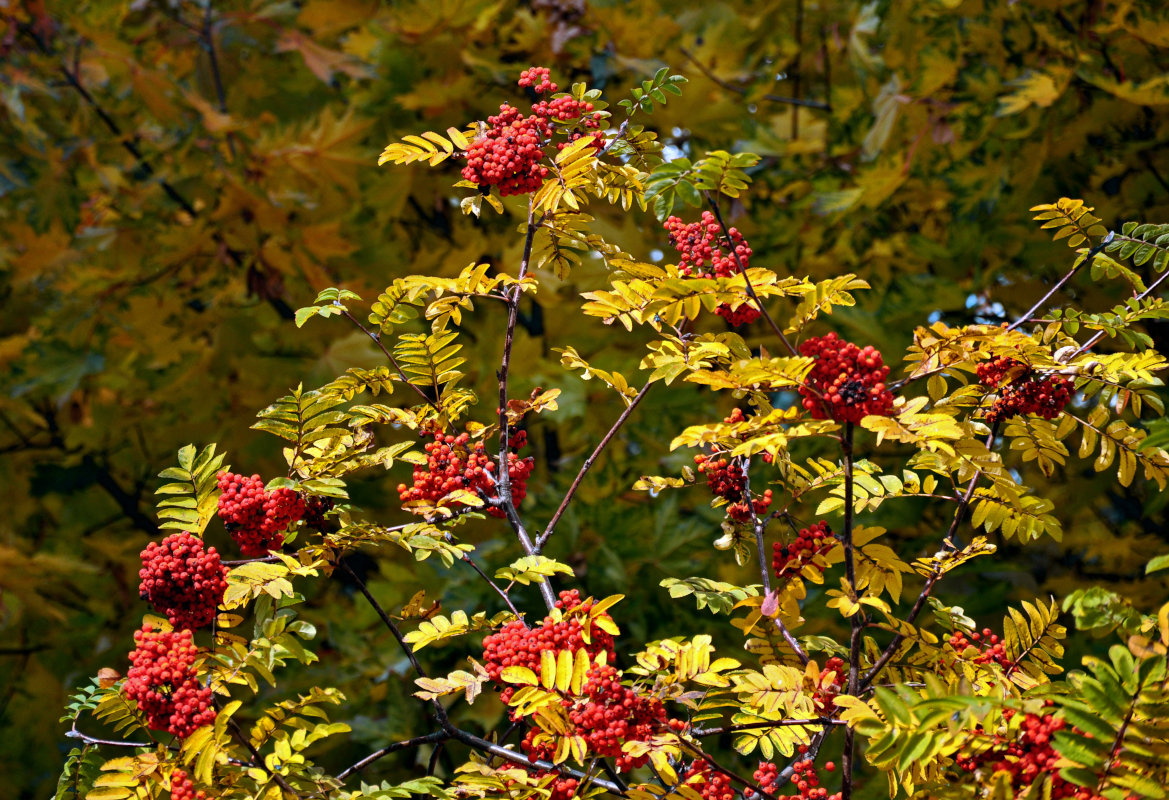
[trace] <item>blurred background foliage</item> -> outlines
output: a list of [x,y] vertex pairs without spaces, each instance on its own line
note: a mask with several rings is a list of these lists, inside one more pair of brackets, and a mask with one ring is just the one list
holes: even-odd
[[[520,246],[518,209],[471,219],[449,200],[459,164],[391,170],[374,167],[382,146],[405,134],[462,125],[521,99],[512,81],[528,64],[548,65],[561,85],[584,80],[617,98],[663,65],[690,78],[683,97],[658,110],[650,122],[671,155],[742,149],[763,154],[751,190],[730,212],[764,266],[819,278],[855,271],[874,286],[831,319],[844,336],[880,347],[894,366],[917,324],[1004,320],[1030,306],[1069,265],[1071,253],[1030,224],[1028,207],[1063,196],[1084,197],[1110,228],[1129,220],[1169,222],[1169,10],[1158,0],[741,1],[495,0],[0,0],[0,474],[7,504],[0,520],[0,726],[7,796],[45,796],[66,749],[54,720],[67,692],[104,666],[124,670],[130,630],[138,626],[137,553],[156,533],[152,493],[180,445],[220,441],[236,471],[274,475],[284,470],[276,441],[248,428],[253,414],[300,382],[312,387],[351,366],[379,364],[373,345],[339,321],[294,328],[290,313],[328,286],[345,286],[371,301],[391,279],[409,273],[452,275],[472,261],[514,272]],[[695,386],[654,391],[586,482],[548,554],[574,565],[585,591],[628,594],[617,616],[631,640],[694,632],[692,598],[673,602],[657,582],[668,574],[746,579],[729,554],[712,550],[721,518],[702,489],[652,499],[629,488],[643,473],[676,474],[692,453],[668,453],[667,442],[685,423],[726,414]],[[1066,532],[1065,541],[1002,549],[993,570],[951,587],[949,598],[978,618],[996,622],[1008,598],[1066,594],[1090,579],[1157,602],[1165,582],[1142,578],[1143,564],[1168,541],[1164,497],[1145,487],[1124,491],[1074,462],[1049,479],[1028,476],[1053,500]],[[543,288],[523,309],[512,395],[540,386],[563,388],[560,413],[541,416],[530,433],[538,463],[524,511],[538,529],[619,407],[605,387],[565,374],[551,348],[571,345],[596,365],[633,374],[644,342],[566,311],[601,280],[599,261],[588,257],[566,280],[540,271]],[[372,614],[340,578],[308,607],[328,674],[314,677],[347,693],[356,734],[337,762],[415,730],[419,706],[401,702],[411,688]],[[472,575],[385,550],[359,563],[377,597],[398,608],[423,588],[446,607],[498,610]],[[665,235],[649,213],[614,213],[600,220],[607,239],[646,260],[670,259]],[[493,380],[502,322],[497,309],[480,307],[467,325],[482,353],[468,377],[480,387]],[[923,545],[941,521],[907,503],[875,515],[910,549]],[[399,522],[396,488],[409,467],[400,464],[391,475],[351,487],[355,502]],[[1099,311],[1122,300],[1082,273],[1056,299]],[[479,552],[497,567],[519,554],[484,523]],[[498,720],[499,705],[475,705],[484,727]],[[427,656],[451,667],[462,654],[439,650]],[[1164,352],[1164,326],[1149,329]]]

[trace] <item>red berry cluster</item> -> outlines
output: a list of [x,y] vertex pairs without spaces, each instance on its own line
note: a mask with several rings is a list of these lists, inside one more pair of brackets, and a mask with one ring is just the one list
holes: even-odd
[[540,94],[557,91],[558,85],[550,81],[550,69],[543,67],[538,67],[534,66],[522,71],[517,82],[519,86],[527,88],[531,87],[536,94]]
[[[989,746],[970,755],[959,756],[956,760],[958,767],[968,772],[980,771],[987,777],[998,772],[1007,772],[1011,777],[1011,787],[1017,791],[1025,790],[1046,775],[1050,786],[1050,797],[1054,800],[1103,800],[1090,790],[1068,782],[1061,777],[1056,766],[1061,757],[1051,745],[1056,733],[1066,727],[1066,720],[1049,715],[1028,714],[1024,715],[1017,734],[1010,738],[1001,734],[984,732],[982,736],[989,740]],[[1015,711],[1008,709],[1003,712],[1003,717],[1009,721],[1015,716]],[[1045,701],[1050,706],[1052,701]]]
[[[436,440],[426,444],[427,464],[414,466],[412,485],[399,484],[398,491],[402,504],[420,502],[434,504],[453,491],[462,490],[479,493],[489,498],[496,497],[496,461],[486,453],[484,441],[470,443],[470,434],[446,435],[437,432],[432,434]],[[517,504],[525,498],[528,479],[534,467],[534,460],[530,457],[522,458],[513,452],[508,454],[508,471],[513,502]],[[518,450],[526,445],[526,433],[518,430],[509,437],[510,446]],[[487,513],[499,517],[504,516],[504,510],[490,506]]]
[[817,714],[824,715],[835,711],[835,698],[843,691],[847,678],[845,662],[841,658],[833,656],[827,659],[817,684],[813,689],[813,704]]
[[173,626],[183,628],[197,628],[210,624],[214,619],[227,587],[226,578],[227,569],[221,563],[220,556],[214,547],[205,549],[201,539],[188,532],[180,532],[168,536],[160,543],[151,542],[141,553],[142,565],[140,572],[140,596],[147,601],[159,612],[167,616]]
[[991,629],[987,628],[980,633],[975,631],[968,637],[961,631],[953,633],[949,638],[949,643],[959,655],[971,647],[978,648],[980,652],[971,659],[974,664],[993,663],[1008,667],[1009,662],[1005,650],[1005,646],[998,635],[994,634]]
[[[708,211],[702,213],[701,221],[687,224],[677,217],[670,216],[664,224],[671,244],[681,255],[679,268],[684,276],[703,278],[729,277],[739,272],[739,261],[745,271],[748,267],[752,250],[737,229],[729,227],[730,247],[722,233],[722,227],[713,214]],[[751,304],[743,304],[733,311],[730,304],[724,303],[715,312],[734,326],[751,323],[761,316],[761,312]]]
[[646,741],[669,725],[665,708],[661,700],[638,695],[631,689],[622,685],[617,671],[613,666],[593,664],[582,691],[587,700],[568,712],[570,720],[587,742],[590,753],[614,759],[618,771],[628,771],[644,765],[649,755],[634,758],[622,752],[622,744],[627,741]]
[[978,363],[976,370],[979,382],[986,387],[998,390],[998,396],[986,413],[986,420],[993,424],[1017,415],[1036,414],[1045,419],[1053,419],[1059,416],[1071,397],[1071,381],[1063,376],[1055,375],[1041,376],[1024,363],[1003,356]]
[[[762,761],[753,775],[755,782],[766,792],[768,797],[797,797],[809,800],[840,800],[841,793],[828,794],[827,789],[820,786],[820,780],[812,759],[803,759],[795,763],[790,780],[798,793],[793,795],[778,795],[779,788],[778,781],[780,771],[774,763]],[[835,763],[830,761],[823,766],[826,771],[831,772],[835,770]],[[808,749],[806,745],[801,745],[798,752],[805,755]],[[756,794],[748,790],[748,795],[752,797]]]
[[593,625],[590,631],[590,644],[584,641],[581,617],[586,617],[594,604],[590,601],[582,602],[578,590],[561,591],[555,607],[565,613],[559,623],[548,615],[538,627],[530,628],[521,620],[510,622],[494,634],[489,635],[483,640],[485,669],[492,680],[501,685],[503,702],[507,702],[515,691],[512,687],[501,684],[501,672],[507,666],[523,666],[539,673],[542,650],[577,652],[582,646],[591,657],[603,652],[607,654],[610,661],[616,659],[612,636]]
[[476,184],[483,189],[498,185],[501,196],[524,194],[537,190],[550,171],[539,163],[543,157],[543,146],[552,131],[546,118],[535,115],[524,117],[519,110],[507,104],[501,104],[499,114],[488,117],[489,128],[467,146],[467,164],[462,170],[463,178]]
[[149,623],[134,633],[136,648],[129,656],[131,663],[123,688],[126,695],[137,702],[138,710],[145,714],[150,729],[166,730],[182,740],[199,727],[212,723],[216,715],[210,688],[200,687],[194,669],[198,648],[194,645],[191,630],[161,631],[155,632]]
[[[544,147],[550,142],[554,123],[562,124],[579,119],[585,130],[569,131],[568,140],[557,145],[560,150],[583,135],[592,135],[598,152],[603,146],[603,134],[598,130],[602,114],[594,111],[593,103],[579,101],[569,94],[551,99],[541,99],[532,106],[532,113],[526,117],[516,108],[507,104],[500,105],[500,114],[488,117],[488,129],[470,143],[466,149],[467,163],[461,175],[484,190],[497,185],[502,196],[525,194],[537,190],[550,172],[541,162],[544,156]],[[522,72],[518,84],[541,95],[557,91],[558,86],[550,81],[550,70],[542,67],[532,67]]]
[[698,790],[704,800],[733,800],[735,793],[729,777],[721,772],[715,771],[709,761],[703,759],[694,761],[686,772],[683,777],[687,783],[700,783]]
[[218,486],[221,492],[218,503],[218,515],[245,556],[262,556],[283,546],[283,532],[291,525],[304,517],[307,508],[303,497],[291,489],[283,488],[268,492],[264,487],[264,482],[258,474],[247,477],[236,473],[221,472],[218,476]]
[[814,337],[803,342],[800,347],[801,355],[814,358],[816,362],[805,383],[799,390],[805,407],[815,419],[831,418],[839,422],[859,423],[865,415],[890,416],[894,397],[884,383],[890,368],[884,365],[881,354],[870,345],[862,349],[852,343],[838,338],[835,333],[831,332],[823,337]]
[[331,498],[319,496],[306,496],[305,501],[305,508],[304,519],[305,525],[315,530],[323,532],[326,527],[325,515],[334,508],[334,502]]
[[837,540],[826,522],[822,521],[800,531],[796,539],[791,544],[773,543],[772,569],[776,577],[781,580],[799,575],[804,567],[815,563],[815,557],[827,554],[836,544]]
[[763,515],[771,504],[773,494],[770,489],[764,491],[760,498],[752,500],[750,508],[743,498],[745,486],[745,477],[742,469],[737,461],[700,454],[693,457],[699,471],[707,477],[707,485],[715,496],[728,500],[727,513],[728,517],[737,522],[750,521],[753,507],[755,515]]
[[171,786],[171,800],[205,800],[206,796],[205,792],[201,791],[195,791],[193,783],[186,772],[180,769],[174,769],[171,774],[170,780]]

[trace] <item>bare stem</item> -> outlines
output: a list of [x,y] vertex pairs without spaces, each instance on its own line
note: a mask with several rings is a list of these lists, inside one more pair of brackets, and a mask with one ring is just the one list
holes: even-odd
[[[214,26],[212,16],[213,0],[206,0],[204,18],[200,36],[209,59],[219,110],[223,115],[227,113],[225,93],[214,40]],[[232,159],[236,159],[236,152],[234,134],[229,130],[226,137]]]
[[1086,265],[1090,268],[1096,257],[1113,240],[1113,233],[1110,232],[1099,244],[1091,249],[1082,259],[1078,259],[1067,273],[1026,312],[1006,329],[1012,331],[1029,321],[1034,314],[1044,307],[1047,303],[1079,270],[1082,266]]
[[[720,78],[712,72],[710,68],[697,59],[687,48],[681,48],[680,52],[692,63],[710,80],[722,88],[740,95],[746,95],[748,90],[730,83]],[[830,110],[830,106],[823,102],[802,99],[798,97],[787,97],[768,93],[759,97],[765,101],[823,110]]]
[[420,387],[411,382],[394,356],[386,347],[379,334],[369,329],[353,316],[345,306],[338,305],[343,315],[376,344],[383,353],[401,380],[418,395],[425,402],[437,411],[440,409],[435,400],[430,399]]
[[748,294],[774,333],[791,356],[798,356],[797,351],[771,316],[758,296],[739,255],[735,250],[728,228],[722,217],[720,209],[713,193],[707,192],[706,196],[713,213],[721,228],[729,250],[735,261],[737,269],[743,276]]
[[564,513],[586,474],[647,393],[652,384],[648,381],[624,410],[590,455],[586,459],[572,483],[562,501],[541,535],[536,539],[535,548],[537,553],[541,552],[554,531],[556,525]]
[[350,775],[363,769],[372,763],[387,755],[401,750],[419,746],[430,743],[440,743],[450,738],[450,734],[444,730],[416,737],[406,740],[393,743],[372,753],[344,770],[335,777],[342,782]]

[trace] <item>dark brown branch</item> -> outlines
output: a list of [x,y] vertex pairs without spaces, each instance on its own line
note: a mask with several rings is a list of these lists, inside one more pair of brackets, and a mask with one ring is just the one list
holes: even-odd
[[1087,253],[1084,258],[1076,261],[1068,272],[1046,293],[1026,312],[1007,328],[1007,331],[1012,331],[1024,324],[1050,300],[1079,270],[1082,266],[1086,265],[1090,268],[1096,257],[1113,239],[1114,234],[1110,232],[1101,242]]
[[348,309],[338,303],[339,308],[344,316],[376,344],[383,353],[401,380],[428,404],[437,411],[441,410],[435,400],[430,399],[420,387],[411,382],[398,362],[393,355],[385,346],[379,334],[367,328],[350,313]]
[[450,734],[445,730],[431,733],[403,741],[393,743],[373,752],[336,775],[337,780],[343,781],[352,774],[361,770],[385,756],[398,751],[431,743],[440,743],[450,738]]
[[550,538],[555,528],[586,474],[647,393],[652,383],[648,381],[621,414],[593,451],[586,459],[556,511],[543,532],[537,539],[535,543],[535,549],[537,553],[541,552],[546,543]]
[[[447,722],[444,726],[450,737],[481,751],[491,754],[524,767],[556,772],[581,780],[589,778],[586,774],[561,764],[557,765],[547,761],[530,759],[516,752],[492,743],[458,728]],[[619,796],[624,796],[625,792],[617,784],[594,777],[590,779],[593,784]]]
[[[1076,350],[1070,358],[1074,358],[1080,355],[1092,347],[1107,334],[1102,330],[1097,332],[1094,336]],[[1147,287],[1145,291],[1133,298],[1138,301],[1146,298],[1163,282],[1169,277],[1169,270],[1167,270],[1161,276]]]
[[[214,38],[214,27],[212,17],[213,0],[206,0],[206,4],[203,25],[199,35],[208,56],[219,110],[222,114],[227,114],[225,92],[220,70]],[[227,134],[227,141],[232,159],[236,157],[234,134],[229,130]]]

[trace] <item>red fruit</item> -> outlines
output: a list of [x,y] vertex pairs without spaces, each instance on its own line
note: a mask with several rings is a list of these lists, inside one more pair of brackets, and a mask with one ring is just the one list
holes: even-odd
[[815,563],[816,556],[825,555],[834,547],[837,541],[826,522],[821,521],[808,528],[801,530],[795,540],[789,544],[773,543],[772,569],[778,579],[785,580],[799,574],[805,566]]
[[[700,222],[686,224],[676,217],[670,216],[663,225],[669,234],[670,242],[681,255],[679,267],[681,274],[690,277],[704,278],[729,277],[738,273],[740,262],[744,270],[748,268],[752,251],[738,230],[734,228],[729,228],[729,242],[715,216],[711,212],[705,211]],[[753,322],[761,316],[760,311],[750,303],[745,303],[733,310],[730,305],[724,303],[715,310],[718,315],[724,317],[731,325],[736,326]]]
[[151,543],[141,552],[142,566],[140,570],[140,596],[145,599],[159,612],[167,616],[173,626],[183,628],[196,628],[208,625],[214,620],[217,606],[221,603],[226,589],[226,567],[222,566],[220,556],[214,547],[205,549],[202,540],[187,531],[169,535],[160,543]]
[[[492,498],[497,496],[495,485],[496,462],[493,457],[487,455],[483,440],[470,445],[470,436],[465,433],[455,435],[435,433],[435,441],[424,445],[427,456],[427,465],[415,464],[412,486],[399,485],[398,490],[402,504],[421,501],[432,506],[452,491],[465,490]],[[508,471],[513,502],[519,504],[526,496],[526,486],[534,465],[532,457],[522,458],[513,452],[508,454]],[[508,440],[511,447],[518,450],[526,444],[526,432],[517,430]],[[486,510],[493,516],[502,517],[505,513],[501,508],[490,507]]]
[[218,514],[244,555],[249,557],[266,555],[270,550],[278,550],[283,544],[283,532],[306,515],[306,506],[303,497],[291,489],[284,488],[267,492],[259,475],[246,476],[222,471],[218,476],[218,484],[221,494],[218,503]]
[[216,711],[212,704],[212,693],[210,688],[200,686],[194,669],[194,662],[199,650],[193,643],[191,630],[161,631],[155,632],[149,623],[134,634],[136,649],[129,655],[131,663],[123,688],[127,697],[136,701],[139,711],[145,715],[148,727],[157,730],[166,730],[181,739],[215,719]]
[[991,389],[997,389],[998,396],[985,413],[986,421],[993,424],[1017,415],[1036,414],[1046,419],[1053,419],[1059,416],[1071,397],[1071,381],[1063,376],[1052,374],[1045,377],[1040,375],[1023,362],[1001,356],[978,363],[976,370],[979,382]]
[[195,791],[194,786],[188,775],[185,771],[176,768],[172,771],[170,779],[171,787],[171,800],[205,800],[206,796],[205,792],[201,791]]
[[831,332],[823,337],[814,337],[802,343],[799,349],[801,354],[815,359],[815,363],[804,385],[799,388],[804,406],[815,419],[831,418],[839,422],[859,423],[866,415],[890,416],[894,397],[884,384],[890,369],[884,363],[880,353],[869,345],[863,349],[852,343],[837,338],[836,334]]

